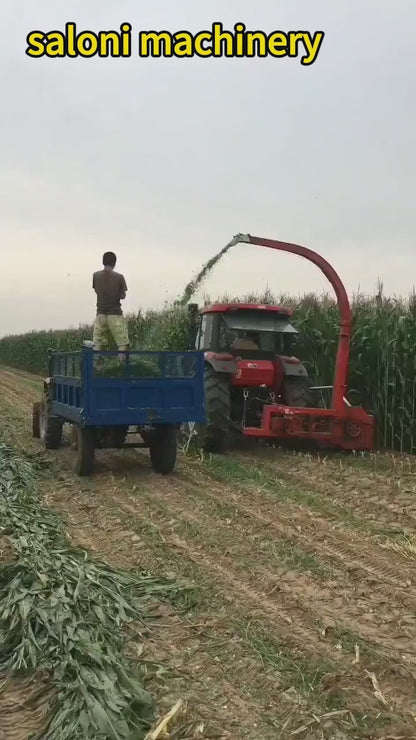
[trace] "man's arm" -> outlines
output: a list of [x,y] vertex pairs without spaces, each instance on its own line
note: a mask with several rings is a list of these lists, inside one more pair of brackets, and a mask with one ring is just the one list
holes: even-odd
[[95,273],[93,273],[92,284],[92,289],[96,291],[96,284],[95,277]]
[[127,290],[127,285],[125,279],[123,275],[121,275],[120,284],[120,298],[121,300],[125,299]]

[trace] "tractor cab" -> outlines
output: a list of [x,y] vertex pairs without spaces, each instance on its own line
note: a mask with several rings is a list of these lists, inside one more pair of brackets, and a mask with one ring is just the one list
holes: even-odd
[[261,429],[264,407],[277,402],[298,406],[316,406],[318,402],[306,369],[298,358],[293,357],[293,348],[298,332],[291,322],[292,311],[288,308],[259,304],[218,304],[206,305],[199,310],[197,304],[190,304],[188,308],[192,330],[189,347],[205,352],[205,398],[208,422],[206,429],[201,434],[205,440],[206,448],[214,451],[220,449],[227,436],[229,427],[240,430],[247,427]]
[[290,309],[260,304],[214,304],[203,307],[197,316],[194,305],[190,306],[190,312],[194,311],[194,337],[193,344],[196,349],[223,354],[229,354],[242,359],[272,359],[278,355],[291,355],[294,341],[298,332],[292,324],[290,319],[292,313]]

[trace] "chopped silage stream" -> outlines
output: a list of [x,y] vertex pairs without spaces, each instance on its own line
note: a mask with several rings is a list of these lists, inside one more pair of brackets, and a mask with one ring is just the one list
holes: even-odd
[[[176,598],[181,591],[179,584],[145,575],[119,571],[91,558],[87,552],[69,545],[59,515],[41,505],[36,488],[39,466],[30,460],[25,460],[7,445],[0,444],[0,538],[6,539],[14,556],[0,561],[0,700],[1,730],[14,729],[10,737],[55,740],[144,738],[155,719],[156,711],[152,697],[146,689],[146,664],[138,659],[132,660],[126,656],[126,630],[134,625],[136,643],[138,623],[144,628],[155,615],[155,599]],[[8,700],[8,691],[13,684],[23,680],[26,685],[25,700],[19,708],[35,712],[37,726],[29,728],[34,734],[27,734],[28,728],[22,726],[20,735],[15,725],[14,710]]]
[[181,297],[177,302],[179,306],[185,306],[194,295],[197,290],[201,285],[204,279],[208,277],[213,268],[231,248],[232,244],[228,243],[222,249],[206,262],[194,278],[187,284]]

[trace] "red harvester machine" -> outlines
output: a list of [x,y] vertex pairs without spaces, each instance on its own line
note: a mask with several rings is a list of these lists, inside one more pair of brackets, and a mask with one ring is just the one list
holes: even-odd
[[241,242],[293,253],[307,259],[319,267],[331,284],[336,294],[340,315],[340,330],[333,385],[328,387],[332,392],[330,407],[326,409],[322,401],[322,388],[314,385],[301,361],[291,355],[293,340],[298,332],[291,322],[291,310],[276,306],[244,304],[217,304],[206,306],[199,311],[195,303],[188,306],[194,333],[193,347],[205,351],[205,396],[207,424],[195,430],[204,448],[212,452],[225,452],[230,431],[237,430],[244,436],[274,440],[310,440],[325,447],[359,451],[374,449],[374,417],[359,406],[352,406],[347,400],[347,378],[351,329],[351,309],[346,291],[337,273],[323,257],[302,246],[238,233],[229,243],[230,247]]

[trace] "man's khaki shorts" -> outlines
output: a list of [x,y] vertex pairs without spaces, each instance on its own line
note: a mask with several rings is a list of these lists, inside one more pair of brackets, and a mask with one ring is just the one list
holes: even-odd
[[94,350],[105,351],[109,346],[111,337],[119,350],[129,350],[129,340],[127,323],[123,315],[108,315],[100,314],[96,316],[93,331],[93,336]]

